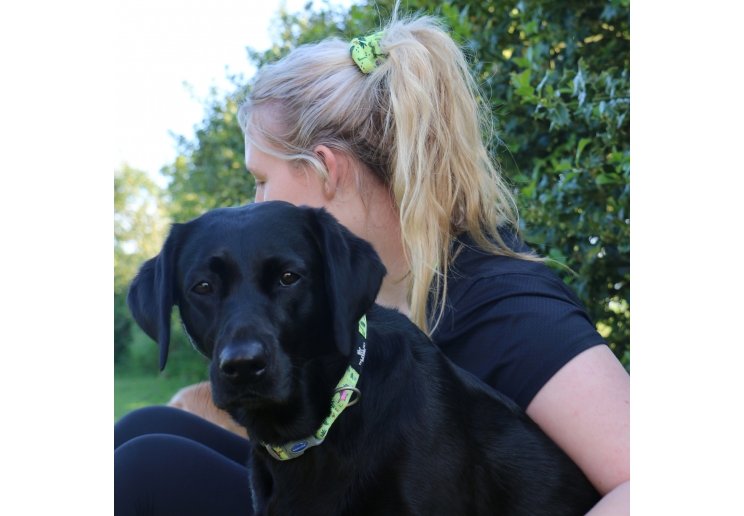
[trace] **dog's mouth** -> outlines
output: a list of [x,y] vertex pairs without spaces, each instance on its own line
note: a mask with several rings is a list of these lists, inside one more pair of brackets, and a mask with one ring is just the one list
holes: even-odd
[[279,406],[287,404],[287,396],[282,394],[286,389],[267,388],[270,386],[264,384],[252,386],[240,385],[226,385],[225,382],[213,381],[213,401],[218,408],[230,412],[240,409],[253,410],[273,406]]
[[220,399],[221,397],[215,396],[215,405],[221,409],[229,412],[236,409],[249,409],[260,408],[264,406],[277,404],[277,400],[251,392],[243,392],[237,395],[228,397],[224,399]]

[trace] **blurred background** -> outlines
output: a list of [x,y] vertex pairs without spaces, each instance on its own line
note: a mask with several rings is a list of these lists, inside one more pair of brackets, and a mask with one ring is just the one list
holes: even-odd
[[[186,221],[214,208],[252,202],[255,184],[244,168],[244,142],[235,116],[250,85],[251,76],[260,65],[280,58],[295,46],[335,35],[344,40],[374,31],[388,18],[395,0],[295,1],[169,1],[153,3],[129,2],[116,15],[121,32],[118,49],[122,69],[116,115],[118,129],[114,185],[114,323],[115,420],[134,408],[167,401],[182,386],[208,379],[206,362],[191,348],[174,311],[171,350],[166,370],[159,374],[157,346],[135,325],[126,305],[126,291],[140,264],[158,253],[170,223]],[[630,97],[630,54],[629,0],[546,0],[446,1],[409,0],[401,5],[408,12],[424,12],[444,18],[456,40],[463,46],[495,117],[497,131],[490,150],[517,191],[523,235],[534,250],[572,268],[575,275],[556,265],[555,269],[578,294],[599,330],[629,372],[630,368]]]

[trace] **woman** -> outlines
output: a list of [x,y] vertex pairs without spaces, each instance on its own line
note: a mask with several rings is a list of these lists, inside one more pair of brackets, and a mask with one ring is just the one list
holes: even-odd
[[[333,39],[297,48],[277,63],[262,68],[239,118],[246,137],[246,166],[256,179],[256,202],[279,200],[325,208],[345,226],[374,245],[388,271],[376,302],[405,313],[430,336],[450,359],[515,400],[578,465],[604,498],[589,514],[629,514],[629,377],[594,328],[576,296],[519,240],[516,208],[512,196],[489,158],[482,137],[489,115],[477,104],[478,91],[459,48],[433,18],[422,17],[410,20],[393,19],[383,31],[371,37],[354,39],[350,45]],[[175,505],[197,512],[216,510],[217,498],[224,514],[247,510],[247,472],[240,468],[248,454],[247,441],[223,441],[219,429],[189,416],[152,408],[122,420],[116,434],[117,515],[143,502],[158,510],[178,512]]]

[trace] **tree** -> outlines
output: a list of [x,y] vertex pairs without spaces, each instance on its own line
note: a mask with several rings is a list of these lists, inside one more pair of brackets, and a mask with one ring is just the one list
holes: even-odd
[[[629,205],[630,150],[629,137],[629,0],[536,0],[484,1],[452,0],[445,3],[409,0],[405,8],[444,17],[456,39],[463,45],[494,114],[498,136],[490,142],[494,158],[500,161],[517,194],[524,238],[543,255],[571,268],[575,275],[558,266],[557,270],[575,290],[615,353],[629,369],[630,280]],[[181,154],[165,172],[173,178],[168,190],[179,209],[176,219],[189,218],[214,207],[244,204],[254,197],[253,178],[242,169],[244,143],[235,119],[239,102],[249,85],[236,80],[236,92],[223,99],[213,96],[207,104],[205,116],[194,141],[179,139]],[[258,66],[279,59],[297,45],[335,36],[345,39],[376,30],[393,8],[394,0],[368,0],[347,10],[324,3],[321,9],[292,13],[282,10],[276,21],[276,44],[266,52],[249,51],[249,59]]]
[[166,218],[162,212],[162,195],[158,186],[150,180],[146,173],[131,167],[125,163],[114,173],[114,305],[115,309],[114,348],[115,363],[119,363],[124,355],[131,340],[135,324],[126,305],[126,295],[128,286],[136,273],[139,266],[146,258],[157,255],[164,238]]

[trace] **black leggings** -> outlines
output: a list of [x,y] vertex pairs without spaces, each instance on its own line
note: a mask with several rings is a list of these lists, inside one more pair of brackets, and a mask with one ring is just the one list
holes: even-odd
[[137,410],[127,415],[115,424],[115,516],[136,515],[239,515],[244,516],[253,514],[247,464],[251,445],[249,441],[183,410],[162,406],[154,406]]

